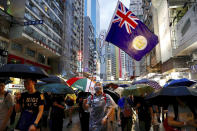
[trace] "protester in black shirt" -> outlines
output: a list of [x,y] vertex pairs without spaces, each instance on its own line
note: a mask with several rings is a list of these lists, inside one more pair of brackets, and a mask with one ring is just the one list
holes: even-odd
[[63,126],[64,110],[64,97],[61,95],[59,95],[53,94],[52,101],[52,107],[50,115],[50,127],[51,131],[62,131]]
[[39,130],[39,123],[43,113],[44,107],[44,98],[43,94],[40,93],[36,91],[35,86],[36,80],[30,79],[25,79],[24,81],[24,85],[26,89],[29,92],[22,93],[20,98],[17,99],[17,102],[15,106],[16,112],[17,112],[21,111],[21,115],[17,124],[16,129],[18,129],[21,131],[34,131]]
[[47,128],[47,122],[49,114],[49,110],[52,105],[51,97],[51,93],[47,92],[45,93],[44,94],[44,110],[42,118],[42,127]]
[[146,101],[145,101],[143,97],[140,99],[138,98],[137,104],[136,107],[138,115],[139,123],[139,125],[140,131],[149,131],[151,126],[151,116],[152,108],[150,104]]
[[87,99],[87,97],[91,94],[88,92],[81,92],[79,94],[78,93],[77,102],[79,106],[79,115],[81,127],[81,131],[89,131],[89,122],[90,112],[86,110],[84,110],[83,105],[83,100],[86,99]]

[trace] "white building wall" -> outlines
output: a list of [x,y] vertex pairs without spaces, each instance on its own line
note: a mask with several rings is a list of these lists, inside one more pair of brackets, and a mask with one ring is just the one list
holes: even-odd
[[158,17],[159,33],[160,44],[161,52],[161,62],[163,63],[165,62],[172,57],[172,51],[171,40],[169,22],[168,7],[167,0],[158,0],[156,1],[161,3],[160,4],[158,8]]

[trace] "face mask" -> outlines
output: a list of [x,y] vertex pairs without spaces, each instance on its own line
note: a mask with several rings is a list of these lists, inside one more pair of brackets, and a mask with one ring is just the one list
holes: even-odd
[[95,92],[99,92],[101,88],[102,87],[97,86],[95,87],[94,88]]

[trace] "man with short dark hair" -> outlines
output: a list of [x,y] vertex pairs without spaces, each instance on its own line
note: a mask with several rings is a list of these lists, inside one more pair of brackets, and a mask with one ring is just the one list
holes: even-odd
[[21,111],[21,115],[19,119],[18,123],[16,127],[18,129],[21,131],[34,131],[39,130],[40,126],[39,123],[43,113],[44,107],[44,97],[41,93],[36,91],[35,86],[36,81],[34,79],[28,78],[30,79],[25,79],[24,82],[25,90],[26,88],[27,92],[22,93],[20,99],[18,98],[15,106],[16,112],[17,112]]

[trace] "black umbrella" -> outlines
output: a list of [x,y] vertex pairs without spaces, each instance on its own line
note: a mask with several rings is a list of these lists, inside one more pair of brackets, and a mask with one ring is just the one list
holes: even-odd
[[48,78],[44,78],[40,79],[42,81],[48,83],[59,83],[66,84],[66,81],[65,81],[61,78],[57,76],[53,75],[49,75],[49,77]]
[[116,93],[116,92],[106,89],[102,90],[105,91],[103,92],[111,96],[115,103],[118,103],[118,101],[120,98],[119,94]]
[[193,98],[197,99],[197,90],[193,88],[191,88],[184,86],[178,86],[174,87],[169,87],[163,88],[159,90],[154,92],[145,98],[149,100],[154,104],[161,105],[172,104],[176,101],[173,101],[176,99],[173,99],[177,96],[182,97],[186,97],[184,98],[191,102]]
[[0,77],[0,83],[8,84],[12,82],[9,77]]
[[46,77],[48,77],[48,74],[42,69],[41,68],[29,65],[21,64],[7,64],[3,66],[0,69],[0,77],[10,77],[23,78],[23,79],[27,78],[40,79]]

